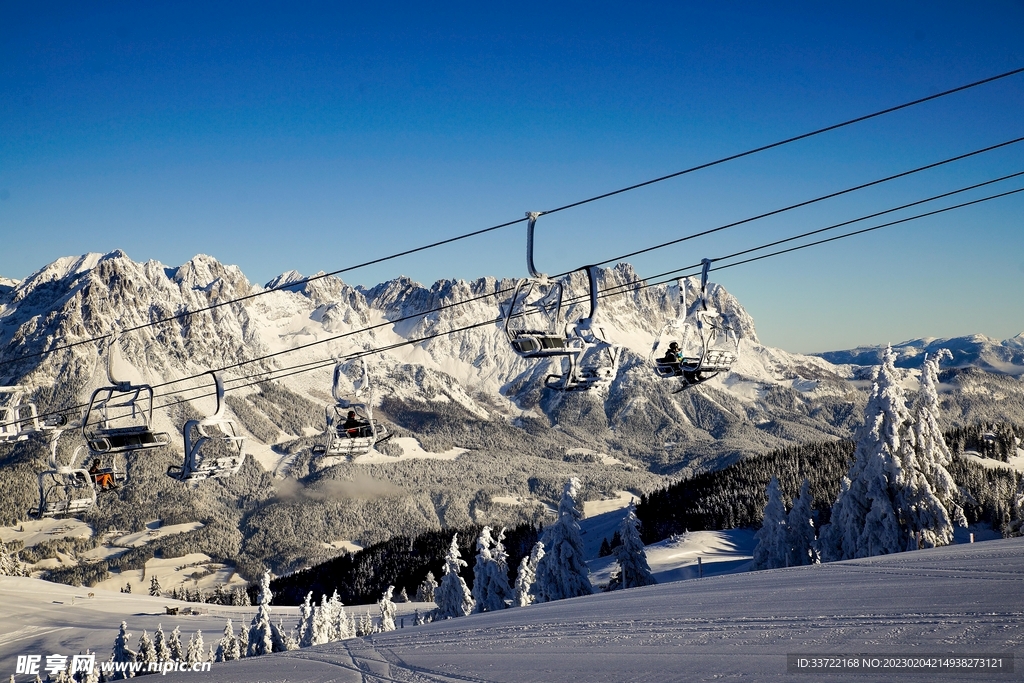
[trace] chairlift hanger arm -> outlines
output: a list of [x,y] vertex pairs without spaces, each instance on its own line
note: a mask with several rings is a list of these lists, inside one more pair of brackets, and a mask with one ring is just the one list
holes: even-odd
[[542,214],[542,212],[526,212],[526,216],[528,220],[527,229],[527,268],[531,277],[545,283],[548,276],[536,270],[534,260],[535,229],[537,220]]

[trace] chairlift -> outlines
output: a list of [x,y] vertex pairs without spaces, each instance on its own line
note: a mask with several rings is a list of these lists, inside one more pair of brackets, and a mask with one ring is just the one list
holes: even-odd
[[237,473],[245,459],[244,444],[245,437],[237,434],[234,421],[224,414],[224,385],[219,375],[211,371],[215,383],[217,406],[213,416],[207,418],[188,420],[183,427],[183,435],[185,456],[183,465],[170,465],[167,470],[167,475],[181,481],[200,481],[205,479],[226,477]]
[[[681,378],[682,386],[678,391],[700,384],[724,372],[728,372],[737,359],[739,346],[736,334],[728,325],[722,314],[707,304],[707,283],[711,260],[704,258],[702,262],[701,286],[698,298],[692,305],[685,319],[672,321],[663,330],[651,351],[657,376],[665,378]],[[678,284],[681,308],[686,312],[686,282],[681,279]]]
[[57,453],[57,443],[64,430],[58,430],[53,433],[50,443],[49,469],[37,474],[40,500],[38,507],[30,510],[29,514],[39,519],[75,515],[85,512],[94,507],[97,499],[96,484],[93,476],[86,469],[74,467],[83,446],[78,446],[74,451],[67,465],[60,463]]
[[63,415],[54,415],[41,419],[38,415],[37,407],[34,402],[23,400],[28,392],[26,388],[21,386],[0,386],[0,443],[9,443],[27,440],[31,434],[47,432],[67,425],[67,418]]
[[345,386],[346,370],[350,369],[351,363],[339,363],[335,366],[332,393],[336,404],[325,409],[326,428],[325,443],[315,445],[312,452],[316,456],[344,456],[355,457],[369,452],[375,445],[383,442],[392,436],[385,424],[373,418],[373,393],[365,360],[360,359],[360,377],[353,382],[353,391],[347,391]]
[[154,392],[148,384],[135,385],[125,377],[125,363],[121,357],[117,337],[113,337],[108,345],[107,354],[107,375],[111,386],[98,388],[93,392],[82,422],[82,430],[90,451],[94,455],[121,453],[169,445],[170,437],[166,432],[153,432],[152,419]]
[[620,354],[620,347],[605,340],[606,335],[602,327],[597,327],[594,323],[598,309],[599,294],[598,289],[597,266],[587,266],[586,271],[588,276],[590,307],[588,315],[578,320],[572,328],[571,339],[578,341],[582,351],[577,355],[569,355],[563,365],[563,372],[559,374],[549,374],[545,380],[545,387],[561,391],[581,391],[608,386],[617,374]]
[[617,370],[618,349],[603,341],[593,328],[592,321],[597,309],[596,267],[588,267],[587,272],[590,279],[591,314],[579,321],[570,329],[571,322],[564,319],[563,308],[564,284],[537,270],[534,263],[534,235],[539,212],[527,212],[527,265],[529,276],[518,283],[505,315],[505,332],[513,351],[522,358],[530,359],[561,358],[563,373],[546,376],[545,386],[560,391],[581,390],[609,382]]
[[534,233],[539,212],[528,212],[527,243],[527,265],[530,276],[519,281],[508,308],[505,318],[505,331],[514,352],[521,357],[529,359],[571,356],[578,356],[583,350],[581,343],[567,332],[567,325],[562,321],[563,283],[557,280],[552,280],[535,268],[533,257]]

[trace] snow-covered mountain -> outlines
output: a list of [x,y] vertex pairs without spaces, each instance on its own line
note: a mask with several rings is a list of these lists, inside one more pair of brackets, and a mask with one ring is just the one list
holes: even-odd
[[[980,368],[988,372],[1017,376],[1024,374],[1024,332],[1010,339],[999,341],[980,334],[953,338],[925,338],[906,341],[892,346],[897,357],[896,366],[903,368],[920,368],[926,355],[933,355],[941,349],[948,349],[953,355],[952,361],[945,362],[944,366],[961,368],[966,367]],[[852,349],[815,354],[836,364],[879,365],[885,346],[863,346]]]
[[[174,269],[154,261],[140,263],[116,252],[61,258],[25,279],[0,286],[0,384],[27,384],[43,410],[68,410],[75,418],[94,387],[106,385],[104,344],[91,339],[292,283],[289,287],[124,334],[119,346],[142,380],[158,386],[158,406],[208,393],[209,377],[165,384],[227,366],[228,407],[250,438],[246,447],[267,472],[290,473],[292,483],[271,480],[261,469],[244,469],[237,482],[208,483],[187,493],[160,473],[181,454],[180,439],[158,454],[132,460],[146,486],[101,506],[96,522],[136,532],[148,521],[163,518],[168,524],[204,521],[204,542],[189,551],[269,562],[275,571],[308,563],[348,542],[373,543],[395,534],[474,523],[502,524],[540,519],[570,473],[583,477],[585,498],[649,490],[686,473],[722,466],[745,455],[798,443],[847,437],[858,422],[871,373],[862,367],[768,347],[758,341],[753,321],[736,299],[718,285],[709,285],[710,298],[738,332],[741,356],[730,373],[679,394],[677,382],[656,377],[648,355],[664,324],[680,316],[678,286],[628,287],[601,302],[597,323],[623,350],[617,377],[605,391],[561,393],[542,388],[552,364],[523,360],[510,351],[499,317],[515,283],[509,280],[441,281],[427,287],[401,277],[367,289],[328,276],[303,284],[300,273],[284,273],[263,287],[250,283],[238,268],[201,255]],[[386,420],[398,436],[376,454],[328,468],[310,460],[309,451],[323,425],[323,406],[330,401],[332,358],[371,349],[385,349],[367,358],[375,389],[376,416]],[[952,423],[996,418],[1024,422],[1021,378],[971,370],[945,377],[947,417]],[[28,443],[0,453],[3,517],[9,525],[33,502],[34,472],[45,455],[41,446]],[[157,428],[179,433],[184,419],[214,408],[209,397],[156,411]],[[600,271],[601,290],[636,282],[637,276],[628,264]],[[307,364],[319,367],[257,387],[247,377]],[[586,275],[577,272],[567,280],[566,299],[580,298],[567,315],[586,305]],[[31,354],[79,342],[78,346],[41,356]],[[905,381],[913,389],[915,371]]]
[[[699,391],[672,396],[676,384],[656,377],[647,362],[652,343],[666,322],[679,316],[677,287],[661,286],[627,291],[602,301],[599,321],[610,339],[626,348],[618,378],[607,393],[561,395],[541,388],[551,364],[522,360],[509,350],[499,322],[387,351],[369,358],[379,398],[386,397],[385,410],[401,412],[402,405],[452,403],[479,419],[536,417],[549,424],[586,425],[603,448],[632,433],[638,442],[626,450],[664,450],[664,442],[703,444],[704,455],[774,447],[788,441],[841,435],[849,425],[845,420],[809,418],[808,401],[857,402],[841,369],[819,358],[791,354],[759,344],[752,320],[733,297],[715,285],[711,297],[739,332],[742,355],[733,373]],[[350,287],[337,278],[329,277],[127,334],[121,339],[125,357],[148,383],[158,384],[274,353],[281,354],[228,372],[230,378],[317,361],[430,336],[469,324],[497,320],[515,282],[485,278],[474,281],[441,281],[428,288],[402,277],[368,289]],[[3,359],[14,359],[60,345],[78,342],[264,290],[248,281],[237,267],[223,265],[209,256],[198,256],[176,269],[154,262],[138,263],[119,251],[60,259],[0,294],[0,347]],[[81,402],[91,388],[105,384],[103,344],[87,343],[72,349],[3,365],[0,382],[64,387],[47,407],[58,409]],[[330,388],[330,367],[281,380],[286,386],[320,404]],[[602,272],[602,289],[638,280],[627,264]],[[571,296],[586,293],[584,275],[574,274],[567,285]],[[291,271],[266,284],[271,289],[303,278]],[[453,304],[498,292],[504,293],[462,305]],[[587,304],[581,301],[568,310],[569,317]],[[445,309],[419,318],[414,314],[438,308]],[[688,459],[679,453],[675,465]],[[196,385],[188,381],[174,390]]]

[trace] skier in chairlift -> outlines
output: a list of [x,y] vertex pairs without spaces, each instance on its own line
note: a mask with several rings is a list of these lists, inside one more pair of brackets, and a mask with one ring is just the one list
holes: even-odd
[[695,370],[699,365],[699,360],[684,357],[680,350],[678,342],[673,341],[669,345],[664,357],[658,360],[662,364],[671,367],[677,377],[681,375],[688,384],[695,384],[703,380]]
[[663,364],[670,366],[677,374],[681,372],[680,365],[681,356],[678,342],[673,341],[669,345],[664,357],[659,361]]
[[100,486],[102,491],[105,491],[117,488],[111,473],[107,472],[101,472],[101,463],[100,459],[94,459],[93,463],[88,471],[96,485]]
[[345,421],[342,426],[348,434],[349,438],[353,438],[371,436],[366,432],[370,424],[366,421],[358,419],[356,412],[353,410],[349,410]]

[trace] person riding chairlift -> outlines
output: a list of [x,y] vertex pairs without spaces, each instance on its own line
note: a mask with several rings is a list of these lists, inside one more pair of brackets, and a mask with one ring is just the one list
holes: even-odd
[[670,366],[676,375],[682,375],[688,383],[697,383],[701,379],[694,370],[699,364],[699,359],[695,359],[683,357],[677,342],[674,341],[670,343],[665,355],[660,361],[664,365]]
[[368,432],[369,422],[358,419],[355,410],[350,410],[345,421],[342,426],[348,434],[349,438],[353,438],[369,436]]
[[100,472],[101,466],[100,459],[94,459],[94,462],[88,471],[96,485],[100,486],[102,491],[106,491],[110,489],[116,489],[117,487],[114,481],[112,474],[108,472]]

